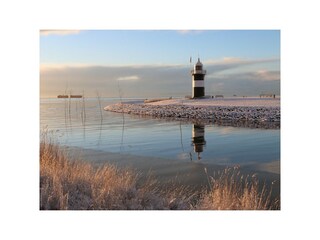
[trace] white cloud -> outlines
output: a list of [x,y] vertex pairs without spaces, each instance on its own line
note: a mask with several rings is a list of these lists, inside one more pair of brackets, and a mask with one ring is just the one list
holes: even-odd
[[[181,96],[190,95],[191,87],[191,78],[189,66],[177,65],[131,65],[115,66],[80,64],[40,64],[40,70],[41,96],[55,96],[64,91],[67,85],[74,92],[85,90],[87,96],[91,95],[94,96],[97,88],[101,92],[102,96],[116,97],[118,89],[117,85],[117,81],[121,81],[121,86],[124,96],[129,97],[146,97]],[[276,94],[280,94],[280,70],[271,68],[268,65],[257,68],[256,63],[267,63],[280,60],[260,59],[252,59],[248,60],[244,63],[239,60],[236,64],[224,63],[222,58],[219,64],[205,64],[204,68],[207,70],[206,83],[206,94],[211,95],[220,94],[232,96],[234,94],[238,95],[257,96],[262,92],[273,92]],[[236,62],[236,59],[225,59],[224,61]],[[251,64],[255,66],[247,68]]]
[[249,61],[242,58],[234,57],[223,57],[222,60],[218,60],[217,63],[224,63],[228,64],[231,63],[229,64],[236,63],[241,63]]
[[275,71],[259,70],[261,71],[257,71],[255,75],[256,75],[256,77],[262,80],[269,81],[279,80],[280,78],[280,73],[279,71]]
[[178,30],[177,32],[181,34],[199,34],[205,31],[203,30]]
[[280,60],[279,58],[268,58],[254,59],[250,59],[235,57],[224,57],[224,58],[216,60],[217,59],[211,60],[210,59],[203,62],[206,65],[232,65],[237,64],[241,65],[254,64],[261,63],[276,62]]
[[207,78],[212,79],[226,80],[230,80],[233,79],[237,81],[242,80],[247,80],[266,81],[279,81],[280,79],[280,71],[279,71],[257,70],[259,71],[255,71],[243,72],[226,74],[220,73],[211,74],[207,76]]
[[135,81],[141,79],[139,77],[134,75],[135,76],[128,76],[120,77],[116,80],[123,81]]
[[65,35],[76,34],[80,33],[80,30],[40,30],[40,35],[44,36],[53,35]]

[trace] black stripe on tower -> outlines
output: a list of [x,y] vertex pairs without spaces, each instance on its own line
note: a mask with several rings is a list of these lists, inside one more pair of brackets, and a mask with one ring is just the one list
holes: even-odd
[[205,93],[204,87],[194,87],[193,92],[194,90],[194,95],[195,99],[197,97],[202,97],[206,94]]
[[194,78],[195,82],[197,80],[204,80],[204,75],[206,74],[194,74]]

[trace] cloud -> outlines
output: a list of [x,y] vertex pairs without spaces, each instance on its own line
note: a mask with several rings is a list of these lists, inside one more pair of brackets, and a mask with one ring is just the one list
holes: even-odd
[[224,58],[216,60],[217,59],[211,60],[210,59],[203,62],[203,64],[210,65],[215,65],[217,66],[222,65],[226,66],[243,65],[260,64],[261,63],[276,62],[281,60],[278,58],[268,58],[254,59],[250,59],[235,57],[224,57]]
[[280,81],[280,71],[275,71],[261,70],[257,70],[259,71],[243,72],[228,74],[218,73],[209,75],[207,78],[225,80],[231,79],[238,80],[251,80],[270,81],[276,81],[276,80]]
[[261,71],[257,71],[226,74],[221,73],[217,74],[211,76],[207,81],[206,89],[210,90],[216,94],[222,94],[231,96],[235,94],[239,96],[245,95],[250,96],[257,96],[261,93],[265,92],[269,92],[278,95],[280,94],[280,71],[268,71],[265,70]]
[[260,70],[255,73],[255,76],[261,79],[261,80],[268,81],[280,80],[280,71],[272,71],[264,70]]
[[124,97],[152,97],[185,95],[189,92],[191,75],[188,67],[183,67],[175,65],[169,66],[160,65],[118,66],[95,66],[63,65],[64,66],[46,64],[40,67],[40,88],[41,96],[55,96],[60,94],[65,91],[66,85],[73,92],[81,92],[85,90],[87,96],[90,95],[94,96],[95,92],[94,89],[99,89],[101,96],[118,97],[118,80],[121,81],[120,87]]
[[[85,91],[87,96],[90,95],[95,96],[96,89],[99,89],[101,96],[118,97],[118,81],[121,81],[120,86],[124,97],[145,97],[143,98],[156,97],[185,96],[191,94],[191,77],[189,65],[134,65],[112,66],[103,66],[79,64],[68,65],[50,64],[42,64],[40,67],[40,86],[41,96],[57,96],[65,91],[66,86],[75,93]],[[278,64],[279,59],[245,59],[228,58],[218,60],[214,63],[204,64],[207,74],[205,79],[206,91],[208,95],[222,94],[226,96],[238,95],[257,96],[263,91],[268,92],[280,93],[280,72]],[[275,68],[268,63],[275,63]]]
[[180,34],[199,34],[205,31],[203,30],[178,30],[176,31]]
[[80,32],[80,30],[40,30],[40,35],[44,36],[53,35],[64,35],[79,34]]
[[267,78],[267,74],[269,74],[269,79],[277,77],[274,74],[271,78],[270,73],[265,72],[262,69],[260,73],[256,72],[258,68],[269,68],[272,66],[271,68],[280,69],[280,58],[271,58],[251,59],[247,59],[231,57],[227,57],[222,59],[216,60],[209,60],[203,62],[208,74],[207,74],[206,78],[216,78],[217,74],[221,74],[217,77],[222,78],[227,74],[236,74],[238,75],[249,71],[257,75],[254,77]]
[[244,63],[248,61],[249,60],[243,59],[245,58],[231,57],[223,57],[222,59],[208,60],[204,61],[204,64],[229,64],[240,63]]
[[117,80],[122,81],[135,81],[141,79],[139,77],[134,75],[135,76],[129,76],[121,77],[117,78]]
[[84,68],[93,67],[97,65],[83,64],[51,64],[47,64],[45,63],[40,65],[40,71],[42,72],[56,70],[60,69],[75,68]]

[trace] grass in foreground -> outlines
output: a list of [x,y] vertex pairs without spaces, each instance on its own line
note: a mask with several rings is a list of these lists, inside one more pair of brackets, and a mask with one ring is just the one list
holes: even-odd
[[142,209],[200,209],[225,210],[229,209],[240,210],[255,210],[280,209],[278,202],[275,200],[271,201],[271,190],[268,190],[265,185],[259,187],[258,179],[254,176],[244,178],[240,173],[239,169],[229,168],[215,176],[210,178],[210,191],[204,191],[199,195],[192,193],[185,188],[181,187],[174,188],[170,190],[162,190],[156,182],[150,178],[141,185],[138,174],[128,170],[122,170],[107,164],[101,167],[95,167],[89,163],[70,159],[62,149],[45,136],[40,143],[40,209],[45,210],[60,210],[113,209],[117,210]]
[[217,176],[210,177],[210,190],[202,195],[198,204],[198,209],[223,210],[257,210],[280,209],[280,203],[278,199],[272,199],[272,186],[268,190],[265,184],[260,184],[256,174],[245,176],[241,175],[239,168],[226,168],[223,172],[218,172]]

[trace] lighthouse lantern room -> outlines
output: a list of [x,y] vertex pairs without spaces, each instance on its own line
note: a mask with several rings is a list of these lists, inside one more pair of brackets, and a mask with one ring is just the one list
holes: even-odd
[[192,71],[191,69],[192,79],[192,98],[200,98],[205,96],[204,75],[205,77],[206,73],[206,70],[203,70],[203,64],[201,63],[199,58],[198,57],[198,62],[194,65],[194,69]]

